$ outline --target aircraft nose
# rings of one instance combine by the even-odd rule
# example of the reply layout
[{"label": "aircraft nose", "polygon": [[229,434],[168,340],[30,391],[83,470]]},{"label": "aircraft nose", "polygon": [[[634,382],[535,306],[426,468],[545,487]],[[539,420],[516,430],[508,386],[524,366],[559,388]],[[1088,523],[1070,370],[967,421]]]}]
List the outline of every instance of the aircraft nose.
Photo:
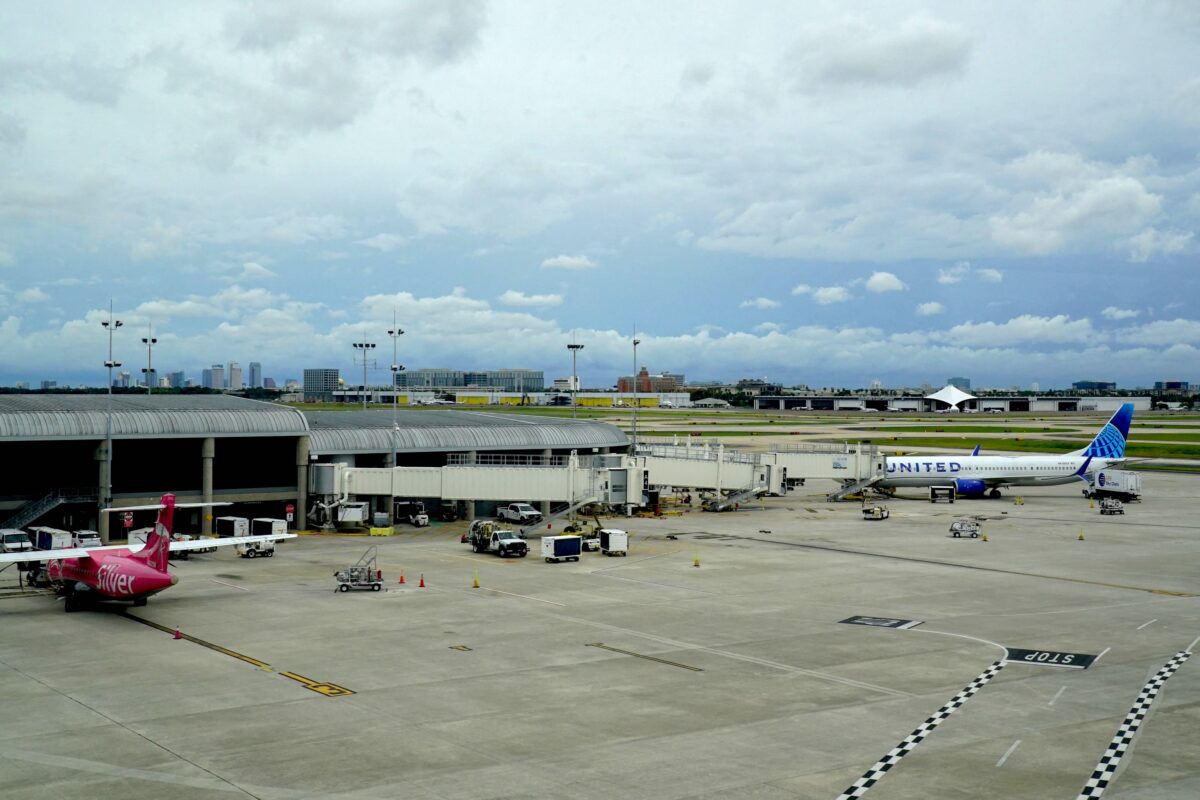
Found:
[{"label": "aircraft nose", "polygon": [[174,574],[170,574],[170,585],[173,586],[178,583],[178,576]]}]

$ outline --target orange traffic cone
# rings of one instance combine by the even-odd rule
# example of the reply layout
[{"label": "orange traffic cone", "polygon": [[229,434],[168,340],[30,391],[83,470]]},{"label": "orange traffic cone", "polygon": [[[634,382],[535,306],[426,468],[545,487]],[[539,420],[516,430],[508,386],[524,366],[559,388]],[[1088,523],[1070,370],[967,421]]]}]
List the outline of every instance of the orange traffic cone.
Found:
[{"label": "orange traffic cone", "polygon": [[173,639],[178,640],[182,639],[182,637],[180,631],[178,627],[175,628]]},{"label": "orange traffic cone", "polygon": [[423,573],[421,573],[419,583],[419,588],[425,588],[425,584],[423,576]]},{"label": "orange traffic cone", "polygon": [[399,585],[404,585],[405,583],[405,578],[403,572],[401,571],[399,578]]}]

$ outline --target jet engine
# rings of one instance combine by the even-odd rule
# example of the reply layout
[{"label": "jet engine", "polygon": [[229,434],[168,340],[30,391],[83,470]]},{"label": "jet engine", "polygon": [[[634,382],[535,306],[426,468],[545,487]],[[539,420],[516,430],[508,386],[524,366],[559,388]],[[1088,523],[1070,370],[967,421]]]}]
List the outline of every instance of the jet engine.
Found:
[{"label": "jet engine", "polygon": [[957,494],[965,496],[975,496],[982,495],[987,491],[987,487],[984,481],[971,479],[955,479],[955,486]]}]

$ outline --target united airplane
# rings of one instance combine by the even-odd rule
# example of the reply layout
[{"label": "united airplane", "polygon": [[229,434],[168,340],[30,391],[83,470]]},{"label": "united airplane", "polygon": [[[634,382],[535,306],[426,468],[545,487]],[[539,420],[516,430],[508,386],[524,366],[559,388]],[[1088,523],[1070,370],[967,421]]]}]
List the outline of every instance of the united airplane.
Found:
[{"label": "united airplane", "polygon": [[917,455],[886,458],[886,476],[874,485],[884,489],[953,485],[958,495],[999,497],[1001,488],[1009,486],[1041,486],[1065,484],[1080,480],[1087,481],[1089,473],[1105,469],[1124,461],[1125,446],[1133,413],[1133,404],[1125,403],[1109,420],[1088,447],[1064,455],[980,456],[978,446],[971,455]]},{"label": "united airplane", "polygon": [[172,542],[173,514],[175,509],[216,505],[224,503],[175,504],[175,494],[163,494],[160,504],[108,509],[104,511],[159,510],[156,525],[143,546],[105,546],[0,554],[0,564],[10,563],[45,562],[48,576],[65,597],[64,607],[67,612],[76,611],[92,600],[131,600],[135,606],[145,605],[148,597],[175,585],[179,579],[168,571],[168,553],[265,541],[277,541],[297,537],[292,533]]}]

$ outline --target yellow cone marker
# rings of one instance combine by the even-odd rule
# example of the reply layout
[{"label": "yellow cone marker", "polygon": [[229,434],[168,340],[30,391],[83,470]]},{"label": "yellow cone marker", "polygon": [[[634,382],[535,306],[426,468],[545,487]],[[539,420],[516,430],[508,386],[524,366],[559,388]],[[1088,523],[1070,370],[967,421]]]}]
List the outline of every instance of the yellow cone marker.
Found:
[{"label": "yellow cone marker", "polygon": [[694,553],[693,563],[693,567],[700,568],[700,559],[698,553]]},{"label": "yellow cone marker", "polygon": [[983,542],[987,542],[988,540],[988,538],[986,534],[983,534],[982,536],[982,540]]},{"label": "yellow cone marker", "polygon": [[473,588],[477,589],[481,587],[479,582],[477,570],[475,570],[473,578]]},{"label": "yellow cone marker", "polygon": [[1085,539],[1083,530],[1081,529],[1077,539],[1080,541],[1084,541]]}]

